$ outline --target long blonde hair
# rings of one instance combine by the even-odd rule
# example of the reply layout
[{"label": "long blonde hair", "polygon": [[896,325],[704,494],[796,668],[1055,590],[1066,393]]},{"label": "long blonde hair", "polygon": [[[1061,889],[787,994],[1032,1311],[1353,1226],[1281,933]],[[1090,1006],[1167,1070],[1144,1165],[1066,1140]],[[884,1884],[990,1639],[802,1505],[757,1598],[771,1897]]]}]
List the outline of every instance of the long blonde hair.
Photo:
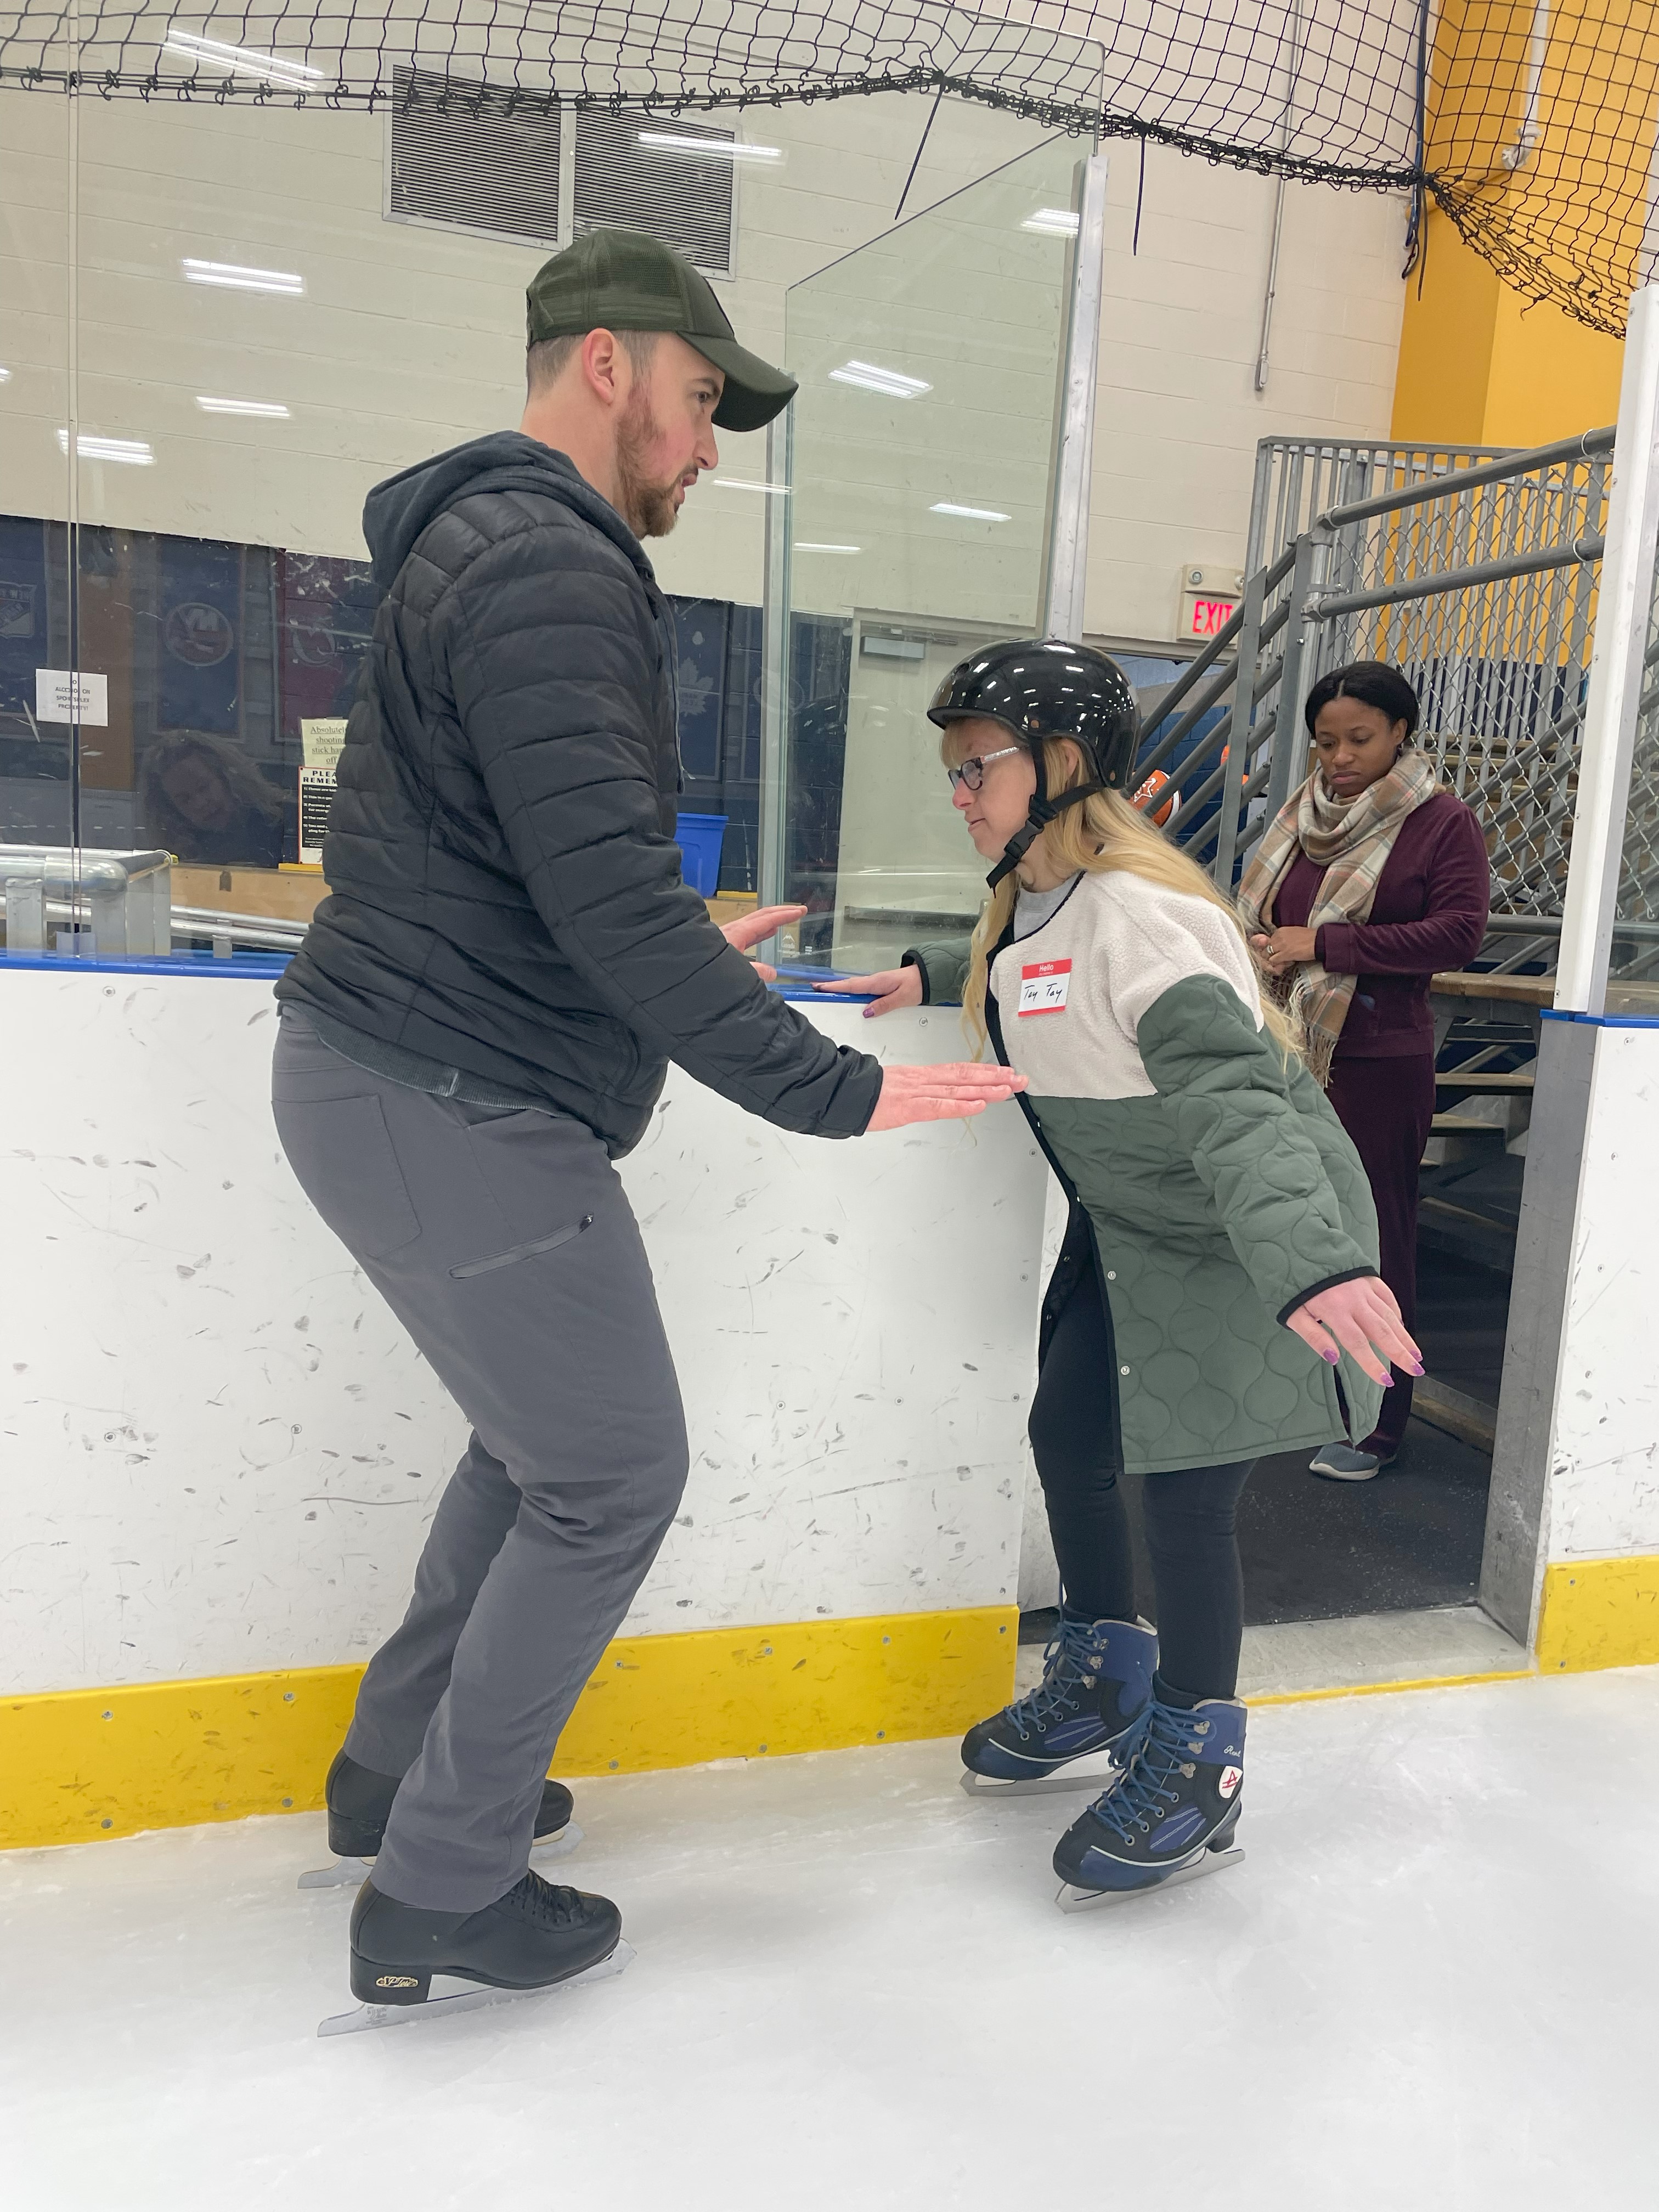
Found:
[{"label": "long blonde hair", "polygon": [[[1168,841],[1152,822],[1117,791],[1106,790],[1063,811],[1047,824],[1041,841],[1055,862],[1069,873],[1123,871],[1164,889],[1201,899],[1225,915],[1248,947],[1248,936],[1232,902],[1186,854]],[[989,957],[1007,927],[1019,889],[1017,874],[1011,871],[992,892],[972,936],[969,971],[963,994],[963,1024],[981,1051],[988,1039],[985,1014]],[[1063,739],[1044,740],[1044,769],[1047,790],[1056,794],[1079,781],[1083,769],[1076,749]],[[1302,1049],[1295,1020],[1263,990],[1259,994],[1266,1027],[1278,1047],[1287,1071]],[[948,730],[941,750],[947,751],[951,739]]]}]

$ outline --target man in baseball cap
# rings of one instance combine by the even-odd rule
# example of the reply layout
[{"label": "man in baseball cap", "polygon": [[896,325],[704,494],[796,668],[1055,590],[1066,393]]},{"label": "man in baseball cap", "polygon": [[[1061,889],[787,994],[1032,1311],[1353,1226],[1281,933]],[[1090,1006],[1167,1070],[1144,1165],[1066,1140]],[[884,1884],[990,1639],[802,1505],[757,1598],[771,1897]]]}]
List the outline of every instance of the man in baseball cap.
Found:
[{"label": "man in baseball cap", "polygon": [[372,1660],[326,1789],[331,1840],[341,1856],[375,1860],[351,1917],[351,1986],[372,2006],[425,2002],[435,1975],[522,1990],[569,1978],[617,1951],[621,1917],[609,1900],[548,1883],[527,1866],[532,1842],[564,1826],[572,1801],[547,1772],[560,1732],[678,1510],[688,1455],[678,1389],[639,1231],[611,1164],[645,1133],[671,1059],[733,1103],[794,1133],[835,1138],[977,1112],[1020,1084],[1005,1067],[894,1067],[836,1043],[764,985],[743,952],[804,909],[769,908],[720,931],[680,873],[674,626],[641,539],[671,530],[690,484],[718,461],[714,427],[758,428],[787,403],[793,382],[738,345],[707,283],[679,257],[641,236],[600,231],[547,263],[529,288],[528,398],[520,430],[483,436],[408,470],[371,492],[363,519],[381,604],[343,754],[323,869],[331,890],[283,980],[272,1100],[281,1140],[299,1181],[467,1416],[473,1431],[428,1532],[407,1615]]},{"label": "man in baseball cap", "polygon": [[794,380],[740,345],[708,280],[675,252],[636,233],[601,228],[545,263],[527,289],[527,332],[534,390],[537,351],[541,347],[584,337],[599,326],[618,333],[671,333],[721,373],[725,385],[712,419],[717,427],[744,433],[763,428],[780,412],[797,389]]}]

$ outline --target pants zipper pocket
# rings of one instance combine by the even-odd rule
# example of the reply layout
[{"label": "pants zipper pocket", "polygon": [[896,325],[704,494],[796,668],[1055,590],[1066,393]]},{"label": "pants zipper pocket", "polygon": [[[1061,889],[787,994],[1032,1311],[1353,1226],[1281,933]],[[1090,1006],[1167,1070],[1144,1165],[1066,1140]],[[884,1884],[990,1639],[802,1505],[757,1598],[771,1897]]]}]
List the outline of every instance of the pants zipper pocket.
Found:
[{"label": "pants zipper pocket", "polygon": [[447,1272],[453,1279],[465,1279],[514,1264],[526,1258],[550,1251],[574,1239],[592,1226],[593,1216],[588,1215],[547,1237],[528,1242],[493,1255],[452,1267]]}]

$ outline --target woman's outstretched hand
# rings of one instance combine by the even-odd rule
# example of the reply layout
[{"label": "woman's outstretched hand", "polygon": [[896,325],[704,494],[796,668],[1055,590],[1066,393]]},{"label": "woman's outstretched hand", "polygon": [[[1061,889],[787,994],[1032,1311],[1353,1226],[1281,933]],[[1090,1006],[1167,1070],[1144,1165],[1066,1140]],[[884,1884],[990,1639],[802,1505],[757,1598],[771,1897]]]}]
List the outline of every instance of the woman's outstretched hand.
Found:
[{"label": "woman's outstretched hand", "polygon": [[1287,1317],[1286,1326],[1331,1364],[1338,1364],[1340,1346],[1374,1382],[1388,1385],[1389,1362],[1416,1377],[1424,1373],[1420,1350],[1405,1328],[1395,1296],[1379,1277],[1370,1276],[1343,1282],[1307,1300]]},{"label": "woman's outstretched hand", "polygon": [[921,970],[914,964],[908,967],[848,979],[814,983],[814,990],[826,994],[870,995],[873,1001],[862,1009],[866,1019],[904,1007],[921,1005],[922,998]]},{"label": "woman's outstretched hand", "polygon": [[[804,905],[781,905],[757,909],[720,927],[722,934],[735,949],[746,952],[784,927],[805,917],[809,909]],[[757,960],[753,963],[760,978],[768,982],[777,980],[775,969]]]},{"label": "woman's outstretched hand", "polygon": [[1026,1079],[1006,1066],[956,1062],[935,1066],[898,1066],[884,1068],[882,1088],[865,1134],[937,1119],[970,1117],[1025,1089]]}]

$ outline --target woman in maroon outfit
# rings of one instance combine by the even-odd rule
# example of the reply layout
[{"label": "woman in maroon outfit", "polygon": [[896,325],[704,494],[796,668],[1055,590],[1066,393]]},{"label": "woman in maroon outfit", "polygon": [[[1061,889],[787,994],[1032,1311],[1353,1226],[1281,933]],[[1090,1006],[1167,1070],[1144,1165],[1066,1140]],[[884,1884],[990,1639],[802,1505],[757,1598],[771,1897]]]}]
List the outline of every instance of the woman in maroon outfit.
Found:
[{"label": "woman in maroon outfit", "polygon": [[[1279,998],[1303,1018],[1310,1060],[1364,1164],[1377,1208],[1382,1272],[1408,1330],[1413,1328],[1419,1170],[1435,1107],[1434,1036],[1428,995],[1433,974],[1464,966],[1483,943],[1489,908],[1489,870],[1484,836],[1474,812],[1438,782],[1434,765],[1412,744],[1420,711],[1413,689],[1393,667],[1359,661],[1327,675],[1310,691],[1304,714],[1317,757],[1313,773],[1268,827],[1240,884],[1239,907]],[[1411,1408],[1413,1378],[1397,1370],[1377,1427],[1359,1450],[1336,1441],[1311,1461],[1313,1472],[1344,1480],[1366,1480],[1396,1457]]]}]

